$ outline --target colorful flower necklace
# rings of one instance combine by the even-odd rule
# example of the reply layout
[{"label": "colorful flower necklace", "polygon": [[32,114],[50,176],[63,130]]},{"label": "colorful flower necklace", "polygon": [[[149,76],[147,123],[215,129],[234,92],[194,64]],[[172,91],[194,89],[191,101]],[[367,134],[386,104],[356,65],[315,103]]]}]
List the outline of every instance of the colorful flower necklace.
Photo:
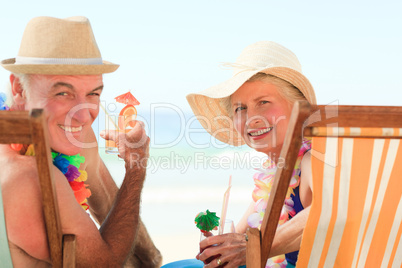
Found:
[{"label": "colorful flower necklace", "polygon": [[[260,228],[263,219],[273,183],[273,182],[277,168],[275,162],[269,158],[263,165],[263,169],[256,169],[259,171],[253,177],[256,186],[252,193],[252,197],[255,203],[254,210],[255,212],[248,217],[248,225],[253,228]],[[291,217],[295,216],[296,212],[294,208],[294,203],[291,197],[292,193],[294,196],[294,189],[299,186],[301,170],[301,160],[306,152],[311,149],[311,140],[303,140],[301,148],[300,148],[287,193],[281,213],[278,225],[281,225],[287,221]],[[279,255],[281,256],[274,257],[268,260],[266,266],[270,268],[277,267],[281,268],[286,267],[287,263],[284,255]]]},{"label": "colorful flower necklace", "polygon": [[8,105],[6,103],[6,95],[4,93],[0,92],[0,110],[8,110],[10,109]]},{"label": "colorful flower necklace", "polygon": [[[89,186],[84,183],[87,179],[87,172],[84,170],[79,170],[80,165],[85,162],[85,158],[79,154],[71,156],[55,152],[52,153],[53,164],[63,173],[70,185],[74,193],[75,198],[84,210],[88,210],[89,206],[87,203],[87,198],[91,196],[91,191],[87,187]],[[35,154],[34,150],[33,145],[29,145],[29,146],[25,155],[34,156]]]}]

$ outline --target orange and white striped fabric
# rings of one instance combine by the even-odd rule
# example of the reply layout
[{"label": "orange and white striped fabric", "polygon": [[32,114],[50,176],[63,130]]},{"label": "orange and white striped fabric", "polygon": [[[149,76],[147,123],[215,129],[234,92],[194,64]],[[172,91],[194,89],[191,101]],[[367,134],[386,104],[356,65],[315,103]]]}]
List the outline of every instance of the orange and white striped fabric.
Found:
[{"label": "orange and white striped fabric", "polygon": [[402,137],[402,128],[374,128],[344,127],[312,127],[312,134],[315,136],[374,136],[379,137],[377,136],[390,137]]},{"label": "orange and white striped fabric", "polygon": [[402,139],[314,137],[312,141],[313,199],[309,217],[304,232],[297,267],[401,267],[402,263],[402,167]]}]

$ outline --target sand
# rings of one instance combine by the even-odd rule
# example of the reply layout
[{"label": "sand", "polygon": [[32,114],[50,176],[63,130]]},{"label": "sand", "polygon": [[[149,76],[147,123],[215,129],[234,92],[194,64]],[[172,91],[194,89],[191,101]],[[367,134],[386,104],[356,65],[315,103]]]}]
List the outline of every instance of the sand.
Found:
[{"label": "sand", "polygon": [[195,257],[199,251],[199,246],[200,234],[196,232],[188,233],[180,235],[170,236],[172,235],[160,235],[153,237],[153,240],[158,249],[161,251],[163,258],[163,264],[169,263],[175,261],[185,259],[191,259]]}]

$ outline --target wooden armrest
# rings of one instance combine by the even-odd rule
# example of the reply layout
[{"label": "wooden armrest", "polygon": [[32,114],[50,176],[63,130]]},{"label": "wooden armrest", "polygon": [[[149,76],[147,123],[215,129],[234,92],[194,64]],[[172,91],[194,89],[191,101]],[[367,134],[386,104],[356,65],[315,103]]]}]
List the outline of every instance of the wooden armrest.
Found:
[{"label": "wooden armrest", "polygon": [[76,239],[75,235],[68,234],[64,234],[66,235],[63,235],[63,267],[73,268],[76,267],[75,251],[76,249]]},{"label": "wooden armrest", "polygon": [[262,267],[261,262],[261,232],[256,228],[248,228],[246,232],[247,238],[246,258],[247,264],[247,268],[260,268]]}]

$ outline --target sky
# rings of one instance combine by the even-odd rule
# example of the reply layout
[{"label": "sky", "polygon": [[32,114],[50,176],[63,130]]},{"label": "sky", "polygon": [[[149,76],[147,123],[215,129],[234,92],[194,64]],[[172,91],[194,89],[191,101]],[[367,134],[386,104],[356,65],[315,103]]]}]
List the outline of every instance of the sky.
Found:
[{"label": "sky", "polygon": [[[400,1],[341,1],[284,0],[280,1],[258,0],[207,0],[201,1],[183,0],[133,1],[73,0],[61,2],[47,0],[25,1],[3,1],[0,19],[0,60],[16,57],[24,28],[30,19],[37,16],[50,16],[62,18],[79,15],[88,17],[104,60],[120,64],[120,68],[115,72],[104,76],[105,90],[101,99],[107,102],[112,101],[115,96],[130,90],[141,103],[138,114],[150,111],[151,104],[167,103],[178,107],[185,112],[191,111],[184,96],[206,89],[231,77],[231,71],[222,69],[219,65],[224,62],[234,62],[244,47],[261,40],[274,41],[283,45],[295,53],[302,65],[303,72],[314,86],[319,104],[335,103],[353,105],[402,105],[402,17],[400,13],[402,6]],[[0,69],[0,87],[4,88],[9,75],[7,70]]]}]

